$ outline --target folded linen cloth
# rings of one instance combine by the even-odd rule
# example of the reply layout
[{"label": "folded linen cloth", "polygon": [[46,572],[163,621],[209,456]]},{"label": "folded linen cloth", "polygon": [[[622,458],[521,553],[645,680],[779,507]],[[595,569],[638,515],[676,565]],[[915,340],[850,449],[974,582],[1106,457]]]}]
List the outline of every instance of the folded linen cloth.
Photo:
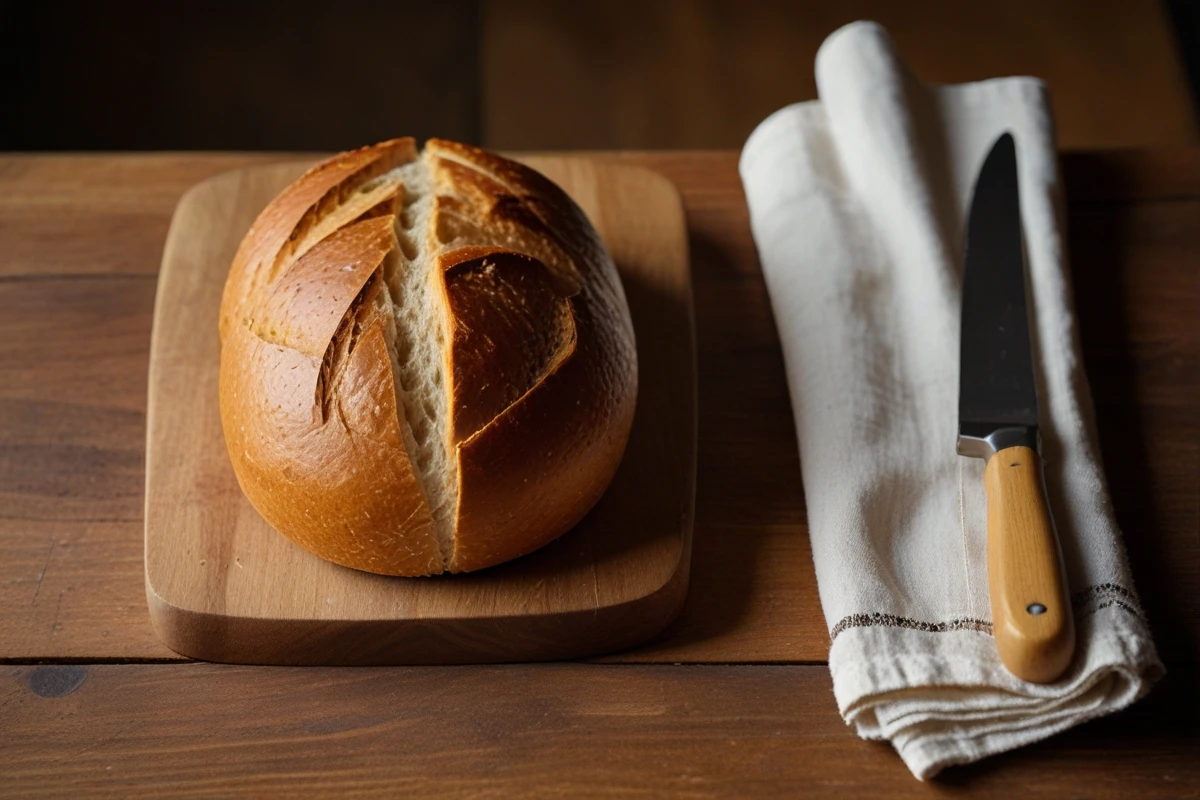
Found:
[{"label": "folded linen cloth", "polygon": [[[1123,708],[1142,696],[1163,672],[1134,589],[1100,465],[1088,390],[1074,330],[1061,220],[1061,194],[1046,86],[1034,78],[1008,78],[948,87],[923,86],[901,63],[884,29],[860,21],[829,36],[815,60],[820,100],[786,107],[763,122],[748,140],[739,163],[755,238],[781,338],[799,443],[812,546],[821,599],[832,641],[829,660],[839,710],[864,739],[889,739],[916,777],[924,780],[944,768],[1030,743],[1094,717]],[[975,178],[992,143],[1004,130],[1013,132],[1018,147],[1022,212],[1032,289],[1031,314],[1038,367],[1046,481],[1073,595],[1077,632],[1076,656],[1068,673],[1052,685],[1019,681],[1000,664],[992,637],[987,583],[984,461],[956,456],[961,258],[965,224]]]}]

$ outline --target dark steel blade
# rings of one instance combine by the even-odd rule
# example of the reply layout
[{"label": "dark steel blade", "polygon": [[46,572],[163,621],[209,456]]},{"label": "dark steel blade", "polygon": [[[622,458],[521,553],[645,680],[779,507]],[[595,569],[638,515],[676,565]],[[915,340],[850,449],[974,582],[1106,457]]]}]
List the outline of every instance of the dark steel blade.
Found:
[{"label": "dark steel blade", "polygon": [[1012,136],[1006,133],[995,142],[978,176],[969,215],[964,267],[960,364],[959,453],[987,457],[998,447],[995,438],[998,434],[1004,446],[1020,443],[1037,446],[1038,409],[1026,298],[1025,265],[1020,212],[1016,150]]}]

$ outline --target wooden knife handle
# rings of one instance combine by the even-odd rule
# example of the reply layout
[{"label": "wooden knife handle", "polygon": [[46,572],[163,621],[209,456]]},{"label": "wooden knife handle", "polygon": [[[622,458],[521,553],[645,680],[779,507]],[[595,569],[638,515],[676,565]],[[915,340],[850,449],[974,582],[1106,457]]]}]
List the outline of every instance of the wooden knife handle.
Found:
[{"label": "wooden knife handle", "polygon": [[999,655],[1007,669],[1022,680],[1039,683],[1052,682],[1066,670],[1072,658],[1076,638],[1060,551],[1045,493],[1042,465],[1038,454],[1029,447],[1015,446],[999,451],[989,459],[984,473],[987,498],[987,554],[990,596],[995,639]]}]

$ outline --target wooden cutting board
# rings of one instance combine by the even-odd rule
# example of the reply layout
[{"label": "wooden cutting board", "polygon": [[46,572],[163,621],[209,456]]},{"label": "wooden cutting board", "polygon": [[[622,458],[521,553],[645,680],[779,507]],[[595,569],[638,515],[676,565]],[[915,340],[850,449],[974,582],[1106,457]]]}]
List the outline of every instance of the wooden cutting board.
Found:
[{"label": "wooden cutting board", "polygon": [[290,163],[224,173],[193,188],[180,200],[168,235],[158,285],[149,369],[145,551],[146,590],[153,626],[167,646],[187,656],[214,661],[273,664],[425,664],[565,659],[609,652],[637,645],[661,631],[678,613],[687,589],[695,488],[696,428],[693,314],[684,216],[678,193],[665,178],[647,170],[581,158],[529,157],[525,161],[563,186],[584,209],[604,239],[621,273],[637,336],[640,387],[635,422],[622,465],[606,494],[580,525],[546,547],[521,559],[473,574],[427,578],[395,578],[359,572],[321,560],[274,532],[243,497],[228,460],[219,417],[217,316],[224,279],[236,247],[258,212],[308,164]]}]

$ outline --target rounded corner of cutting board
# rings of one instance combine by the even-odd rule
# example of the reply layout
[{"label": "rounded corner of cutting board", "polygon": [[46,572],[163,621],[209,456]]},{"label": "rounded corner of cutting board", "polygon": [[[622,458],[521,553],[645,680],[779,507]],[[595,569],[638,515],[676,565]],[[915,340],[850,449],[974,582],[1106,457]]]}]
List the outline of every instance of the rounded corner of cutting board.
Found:
[{"label": "rounded corner of cutting board", "polygon": [[172,651],[184,657],[205,659],[205,655],[196,652],[188,634],[195,629],[203,614],[173,604],[165,598],[154,588],[150,569],[147,565],[145,577],[146,600],[152,627],[159,640]]},{"label": "rounded corner of cutting board", "polygon": [[686,214],[682,195],[674,182],[664,174],[645,166],[601,161],[599,163],[609,168],[623,173],[644,187],[647,194],[655,194],[654,200],[661,209],[670,208],[673,214],[686,226]]},{"label": "rounded corner of cutting board", "polygon": [[263,176],[274,182],[280,182],[280,189],[302,174],[313,162],[285,158],[278,162],[227,170],[210,176],[192,185],[183,192],[176,206],[175,215],[179,214],[180,209],[208,201],[208,195],[216,194],[222,201],[231,193],[238,192],[238,184],[249,176]]},{"label": "rounded corner of cutting board", "polygon": [[[160,512],[146,529],[146,597],[156,633],[169,648],[187,657],[221,662],[269,664],[435,664],[547,660],[586,657],[636,647],[662,632],[679,615],[688,589],[696,473],[695,342],[686,225],[678,191],[667,178],[642,167],[570,156],[550,156],[537,161],[595,220],[626,280],[634,286],[630,299],[639,341],[656,340],[646,352],[638,413],[627,459],[610,489],[607,511],[592,515],[591,530],[569,533],[543,550],[463,582],[393,583],[285,554],[282,542],[245,504],[227,461],[215,403],[216,337],[195,337],[194,328],[213,328],[229,257],[257,212],[311,163],[295,161],[222,173],[190,190],[178,206],[164,258],[153,333],[155,358],[168,360],[174,368],[150,371],[150,406],[155,410],[147,441],[147,502]],[[293,575],[289,591],[275,577],[280,564],[304,574]],[[326,592],[344,592],[342,611],[324,605]],[[209,553],[209,573],[194,572],[204,552]],[[221,597],[220,612],[209,609],[206,598]]]},{"label": "rounded corner of cutting board", "polygon": [[620,194],[623,201],[631,200],[636,205],[654,207],[654,216],[663,227],[674,226],[681,235],[682,272],[690,277],[685,209],[682,195],[673,181],[664,174],[642,165],[625,163],[617,159],[589,158],[574,155],[528,154],[514,156],[522,163],[540,172],[564,188],[585,211],[597,228],[604,228],[603,221],[593,218],[594,203],[588,192],[575,190],[578,186],[599,187],[603,190]]}]

